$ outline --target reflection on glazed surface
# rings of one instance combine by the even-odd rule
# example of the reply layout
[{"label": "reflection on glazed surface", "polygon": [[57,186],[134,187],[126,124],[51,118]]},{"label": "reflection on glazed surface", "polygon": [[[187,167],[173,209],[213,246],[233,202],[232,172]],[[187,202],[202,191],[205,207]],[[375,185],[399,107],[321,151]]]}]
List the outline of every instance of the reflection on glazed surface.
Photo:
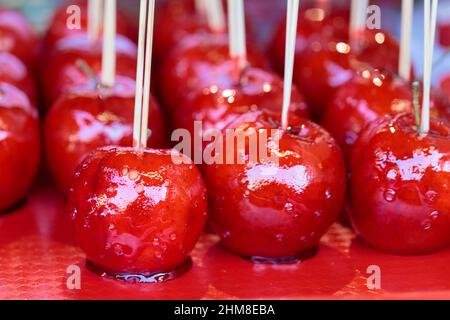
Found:
[{"label": "reflection on glazed surface", "polygon": [[40,160],[40,136],[39,121],[37,111],[24,93],[12,85],[0,81],[0,187],[0,213],[12,207],[24,197],[27,193],[37,172]]},{"label": "reflection on glazed surface", "polygon": [[[414,112],[413,99],[413,91],[410,85],[399,77],[389,72],[367,67],[359,69],[352,79],[338,89],[334,97],[326,110],[322,124],[333,136],[342,148],[347,159],[349,159],[353,145],[362,129],[369,123],[384,115],[391,113]],[[434,96],[431,105],[431,112],[432,116],[448,117],[449,112],[449,106],[441,101],[438,96]]]},{"label": "reflection on glazed surface", "polygon": [[74,185],[69,195],[70,216],[75,227],[78,242],[87,255],[88,260],[110,274],[118,273],[145,274],[171,271],[184,262],[200,236],[207,215],[206,190],[198,170],[191,164],[176,165],[172,163],[171,150],[152,150],[140,151],[130,148],[117,148],[111,147],[101,149],[91,154],[77,171]]},{"label": "reflection on glazed surface", "polygon": [[[131,146],[134,115],[135,93],[135,83],[130,79],[118,77],[114,88],[105,88],[99,87],[92,89],[83,87],[72,89],[73,93],[67,94],[58,100],[51,108],[46,118],[45,125],[45,133],[46,153],[48,165],[53,177],[62,191],[66,193],[70,187],[73,179],[73,174],[78,166],[88,154],[99,147],[112,145],[121,146]],[[148,141],[149,146],[156,147],[164,147],[165,139],[165,130],[162,116],[155,99],[150,100],[149,127],[152,133]]]},{"label": "reflection on glazed surface", "polygon": [[377,248],[386,251],[399,254],[421,254],[437,251],[447,246],[450,242],[449,230],[450,223],[450,129],[446,123],[432,120],[430,133],[423,135],[418,134],[413,114],[401,114],[396,116],[380,118],[362,132],[353,152],[351,166],[351,191],[350,198],[352,222],[364,239]]},{"label": "reflection on glazed surface", "polygon": [[30,73],[25,65],[17,58],[13,55],[9,53],[5,52],[0,52],[0,82],[5,82],[11,84],[24,91],[28,96],[33,104],[36,105],[37,99],[37,95],[35,86],[34,81]]},{"label": "reflection on glazed surface", "polygon": [[[85,35],[77,35],[65,38],[57,42],[46,58],[45,64],[42,68],[42,85],[44,93],[46,108],[50,107],[52,103],[64,93],[70,91],[72,87],[87,84],[94,81],[94,78],[100,79],[102,60],[102,44],[101,40],[94,43]],[[131,40],[120,35],[116,36],[116,75],[135,79],[136,75],[137,47]],[[80,62],[89,68],[87,73],[86,68],[80,67]]]},{"label": "reflection on glazed surface", "polygon": [[[183,41],[177,45],[163,61],[162,65],[159,70],[161,81],[158,83],[159,87],[159,94],[164,106],[170,110],[180,108],[190,91],[203,87],[222,84],[222,80],[232,67],[232,62],[230,58],[229,49],[228,36],[217,34],[194,34],[183,39]],[[265,57],[250,46],[248,50],[247,58],[249,65],[253,67],[264,68],[268,68],[268,63]]]},{"label": "reflection on glazed surface", "polygon": [[[182,107],[175,110],[172,119],[172,125],[176,128],[185,128],[193,132],[193,121],[203,121],[203,130],[210,129],[216,129],[223,130],[237,118],[241,115],[249,111],[263,110],[270,113],[277,114],[281,114],[283,94],[283,81],[275,74],[256,68],[250,68],[245,70],[240,80],[240,84],[235,84],[235,82],[231,77],[231,66],[229,66],[219,82],[210,85],[209,87],[191,92]],[[307,107],[298,91],[293,86],[290,110],[291,117],[300,116],[308,117],[308,112]]]},{"label": "reflection on glazed surface", "polygon": [[[279,141],[279,149],[270,152],[276,152],[278,164],[269,161],[243,164],[205,166],[205,180],[209,192],[211,221],[216,231],[222,238],[224,245],[243,256],[255,256],[269,258],[284,258],[295,257],[315,247],[321,236],[336,219],[342,207],[345,193],[345,168],[341,153],[333,139],[320,127],[304,119],[291,119],[292,127],[283,133]],[[235,121],[230,127],[248,131],[252,128],[280,128],[273,125],[279,120],[269,115],[254,111],[252,120],[248,114]],[[264,147],[272,148],[270,144]]]},{"label": "reflection on glazed surface", "polygon": [[21,60],[29,67],[33,67],[36,57],[38,45],[38,38],[30,22],[18,11],[4,8],[0,8],[0,30],[1,38],[0,51],[4,52],[8,52],[19,58]]}]

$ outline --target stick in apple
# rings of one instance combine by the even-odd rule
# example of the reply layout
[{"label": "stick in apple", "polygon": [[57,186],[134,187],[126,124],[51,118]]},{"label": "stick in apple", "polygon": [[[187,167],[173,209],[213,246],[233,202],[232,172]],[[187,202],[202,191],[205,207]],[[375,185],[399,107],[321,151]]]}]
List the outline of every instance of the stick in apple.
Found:
[{"label": "stick in apple", "polygon": [[357,48],[361,34],[364,30],[366,25],[367,14],[368,0],[352,0],[351,5],[350,27],[349,34],[350,43],[352,48]]},{"label": "stick in apple", "polygon": [[230,56],[234,64],[233,78],[238,82],[242,73],[245,68],[247,64],[246,36],[245,31],[245,24],[244,5],[243,0],[228,0],[228,20],[230,43]]},{"label": "stick in apple", "polygon": [[146,33],[148,5],[148,0],[140,0],[139,30],[138,43],[137,71],[136,74],[136,88],[135,101],[133,129],[133,147],[142,149],[146,147],[146,145],[141,145],[141,126],[143,98],[144,74],[145,51]]},{"label": "stick in apple", "polygon": [[115,81],[116,63],[116,5],[116,0],[105,0],[104,13],[104,28],[103,43],[102,64],[101,83],[105,86],[110,87],[114,86]]},{"label": "stick in apple", "polygon": [[100,31],[100,27],[102,20],[102,10],[103,0],[88,0],[88,19],[87,26],[88,36],[91,40],[92,41],[97,41],[99,37]]},{"label": "stick in apple", "polygon": [[140,149],[145,149],[147,146],[148,134],[148,121],[150,97],[151,65],[152,50],[153,44],[154,15],[155,7],[155,0],[140,0],[140,7],[139,30],[138,55],[136,82],[136,91],[134,117],[133,136],[133,146]]},{"label": "stick in apple", "polygon": [[299,6],[299,0],[288,0],[286,32],[285,66],[284,75],[284,89],[283,96],[282,119],[282,126],[285,131],[288,127],[288,114],[291,98],[293,75],[295,52],[296,39],[297,33],[297,29]]},{"label": "stick in apple", "polygon": [[411,44],[412,28],[413,16],[414,0],[402,0],[402,10],[401,33],[400,51],[399,66],[399,75],[404,79],[409,82],[411,75]]},{"label": "stick in apple", "polygon": [[148,121],[150,100],[151,76],[151,72],[152,60],[154,20],[155,4],[155,0],[149,0],[148,8],[147,21],[145,62],[144,67],[144,81],[143,104],[142,108],[141,131],[141,146],[147,145],[148,137]]},{"label": "stick in apple", "polygon": [[430,11],[430,0],[424,0],[424,55],[423,92],[422,111],[420,129],[420,134],[425,134],[429,132],[430,126],[430,101],[431,83],[432,67],[434,48],[436,28],[437,16],[438,0],[431,0],[431,14]]},{"label": "stick in apple", "polygon": [[206,14],[206,10],[207,0],[195,0],[195,7],[197,15],[201,18],[204,18]]},{"label": "stick in apple", "polygon": [[209,28],[215,33],[224,33],[226,29],[225,17],[223,5],[221,0],[210,0],[205,3],[206,15],[208,23]]}]

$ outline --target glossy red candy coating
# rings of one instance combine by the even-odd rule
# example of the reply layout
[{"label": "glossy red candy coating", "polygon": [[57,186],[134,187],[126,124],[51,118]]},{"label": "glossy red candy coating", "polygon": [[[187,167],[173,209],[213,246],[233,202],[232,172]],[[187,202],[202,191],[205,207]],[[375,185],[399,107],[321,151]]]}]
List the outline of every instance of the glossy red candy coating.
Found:
[{"label": "glossy red candy coating", "polygon": [[312,114],[314,119],[321,119],[326,106],[336,90],[345,83],[352,77],[353,73],[350,62],[349,51],[347,51],[348,45],[342,42],[339,43],[334,41],[328,41],[324,43],[315,42],[310,45],[299,54],[296,55],[296,60],[294,70],[294,81],[302,93],[311,109]]},{"label": "glossy red candy coating", "polygon": [[450,246],[450,173],[450,128],[447,123],[431,120],[431,132],[423,136],[417,133],[414,116],[408,113],[380,118],[363,131],[355,146],[351,164],[352,179],[350,197],[351,219],[355,228],[369,244],[380,250],[396,254],[428,254]]},{"label": "glossy red candy coating", "polygon": [[28,96],[32,104],[36,105],[37,100],[37,96],[35,84],[33,79],[30,73],[27,68],[23,63],[23,62],[10,53],[4,52],[0,52],[0,82],[5,82],[11,84],[25,92]]},{"label": "glossy red candy coating", "polygon": [[[47,65],[44,68],[41,77],[47,108],[62,94],[71,88],[89,80],[89,76],[77,63],[77,61],[82,61],[87,64],[93,73],[99,78],[101,77],[102,55],[102,40],[93,43],[85,34],[62,39],[58,41],[48,57]],[[136,69],[137,49],[134,43],[130,40],[122,36],[118,35],[116,39],[116,74],[134,79],[136,76]]]},{"label": "glossy red candy coating", "polygon": [[364,68],[355,73],[351,80],[339,88],[330,103],[327,107],[321,123],[333,136],[338,142],[347,158],[348,158],[355,142],[361,130],[370,122],[375,120],[379,117],[392,112],[410,112],[414,110],[413,104],[412,93],[409,85],[402,79],[389,73],[370,68]]},{"label": "glossy red candy coating", "polygon": [[178,44],[181,40],[190,35],[198,33],[212,33],[205,20],[197,14],[195,10],[194,1],[172,0],[171,1],[167,1],[159,6],[155,13],[155,25],[154,44],[155,42],[153,55],[156,61],[159,61],[164,58],[167,53]]},{"label": "glossy red candy coating", "polygon": [[88,157],[79,168],[68,202],[72,220],[80,247],[85,251],[88,260],[107,272],[115,274],[145,274],[171,271],[184,262],[200,237],[207,215],[206,189],[198,169],[192,164],[173,164],[170,150],[153,150],[137,151],[131,148],[117,148],[111,147],[97,150]]},{"label": "glossy red candy coating", "polygon": [[[401,78],[392,74],[392,73],[371,68],[362,68],[354,75],[351,80],[339,88],[334,97],[326,109],[322,124],[333,136],[337,141],[341,147],[347,159],[349,158],[352,148],[362,129],[369,123],[384,115],[391,113],[414,112],[413,99],[413,92],[411,86]],[[437,97],[432,100],[431,109],[432,116],[448,117],[449,107],[444,104]],[[422,102],[420,97],[419,101]]]},{"label": "glossy red candy coating", "polygon": [[[287,131],[283,131],[279,141],[278,164],[266,159],[252,164],[218,164],[205,167],[205,182],[208,189],[210,208],[210,219],[213,227],[221,237],[224,245],[241,256],[272,258],[293,258],[317,246],[319,240],[329,227],[337,218],[344,204],[346,179],[345,165],[339,148],[330,135],[319,126],[305,119],[295,118],[291,123],[292,127]],[[247,114],[230,126],[238,130],[263,129],[278,129],[277,118],[266,114],[257,113],[253,118]],[[269,145],[268,150],[274,150]]]},{"label": "glossy red candy coating", "polygon": [[370,67],[385,69],[396,73],[398,62],[398,54],[399,50],[398,45],[393,38],[383,31],[379,31],[375,32],[368,30],[362,34],[358,48],[351,48],[345,40],[331,39],[320,39],[316,41],[311,41],[303,51],[297,53],[294,74],[294,81],[304,96],[308,104],[311,108],[314,118],[320,120],[327,105],[333,96],[334,92],[351,78],[353,74],[352,69],[357,69],[362,65],[368,64]]},{"label": "glossy red candy coating", "polygon": [[[63,192],[67,193],[73,180],[73,175],[77,167],[89,153],[100,147],[112,145],[121,146],[132,146],[133,142],[132,137],[134,114],[135,83],[132,79],[118,78],[116,84],[112,89],[104,88],[82,88],[63,95],[51,108],[45,120],[45,137],[46,155],[48,166],[53,177],[59,187]],[[165,128],[162,115],[156,102],[153,98],[150,103],[149,128],[153,131],[147,143],[153,147],[163,147],[165,143]]]},{"label": "glossy red candy coating", "polygon": [[[223,74],[232,68],[233,63],[230,58],[228,36],[226,35],[204,34],[195,34],[185,38],[182,42],[175,47],[163,61],[159,70],[160,80],[157,84],[160,98],[164,107],[169,110],[173,110],[180,106],[185,98],[191,91],[212,83],[224,75]],[[268,64],[266,58],[254,49],[249,48],[247,59],[249,64],[253,67],[263,68],[267,68]]]},{"label": "glossy red candy coating", "polygon": [[[255,68],[249,68],[244,73],[239,84],[235,84],[230,75],[231,69],[224,73],[218,81],[203,89],[197,89],[189,94],[181,108],[175,109],[172,116],[172,124],[174,128],[185,128],[193,132],[193,125],[194,121],[203,121],[203,130],[210,129],[217,129],[221,130],[225,128],[238,117],[242,114],[249,111],[263,110],[270,113],[281,114],[283,93],[283,81],[276,75],[270,72]],[[293,86],[290,110],[290,115],[304,116],[308,116],[308,109],[301,96]]]},{"label": "glossy red candy coating", "polygon": [[28,66],[32,66],[36,57],[38,41],[37,37],[31,24],[20,12],[10,9],[0,8],[0,52],[8,52],[14,55],[23,61]]},{"label": "glossy red candy coating", "polygon": [[24,197],[28,191],[38,170],[40,155],[40,136],[39,123],[37,111],[31,103],[25,93],[13,86],[4,82],[0,82],[0,166],[1,170],[0,179],[0,212],[8,209],[14,205]]},{"label": "glossy red candy coating", "polygon": [[[53,15],[43,41],[45,49],[47,50],[51,49],[58,41],[66,37],[84,35],[87,33],[88,17],[87,1],[83,0],[71,1],[57,8]],[[117,34],[120,34],[134,40],[136,36],[127,17],[121,10],[117,10],[117,24],[116,28]],[[67,13],[68,7],[74,5],[78,6],[80,10],[80,28],[70,29],[67,26],[68,21],[71,16],[72,15]]]}]

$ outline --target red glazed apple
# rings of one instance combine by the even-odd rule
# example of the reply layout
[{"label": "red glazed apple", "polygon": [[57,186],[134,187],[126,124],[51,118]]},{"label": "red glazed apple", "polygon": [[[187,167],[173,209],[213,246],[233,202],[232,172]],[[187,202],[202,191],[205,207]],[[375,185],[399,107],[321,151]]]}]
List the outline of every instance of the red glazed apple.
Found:
[{"label": "red glazed apple", "polygon": [[[181,107],[174,110],[172,116],[172,124],[174,128],[185,128],[193,132],[194,121],[202,121],[203,130],[212,129],[217,129],[222,130],[242,114],[250,111],[263,110],[269,113],[281,114],[283,94],[283,81],[276,75],[270,72],[255,68],[250,68],[244,71],[240,83],[236,84],[230,76],[232,66],[228,65],[229,69],[223,73],[216,82],[212,83],[207,88],[200,88],[191,92],[187,97]],[[301,96],[293,86],[290,114],[298,116],[308,116],[308,109]]]},{"label": "red glazed apple", "polygon": [[8,52],[14,55],[23,61],[28,66],[32,66],[34,62],[37,52],[37,46],[38,42],[37,37],[31,24],[20,12],[10,9],[0,8],[0,52]]},{"label": "red glazed apple", "polygon": [[314,119],[321,119],[326,106],[336,90],[350,79],[353,75],[353,71],[351,67],[349,55],[350,51],[350,46],[344,42],[326,41],[325,43],[313,42],[309,45],[300,53],[296,55],[296,63],[294,69],[294,81],[304,96],[311,110]]},{"label": "red glazed apple", "polygon": [[[74,36],[85,35],[87,31],[88,17],[87,19],[88,14],[87,1],[83,0],[79,0],[77,1],[71,1],[59,7],[54,13],[51,21],[44,38],[44,46],[46,50],[50,49],[60,40],[67,37]],[[121,10],[117,10],[117,24],[116,29],[117,33],[127,37],[133,41],[136,37],[130,22],[125,14]],[[67,12],[70,6],[74,6],[75,4],[80,10],[80,28],[69,29],[67,25],[71,14]]]},{"label": "red glazed apple", "polygon": [[[134,114],[135,88],[135,81],[117,76],[116,84],[113,88],[91,87],[74,88],[71,92],[64,95],[51,107],[45,121],[45,137],[46,155],[49,169],[55,181],[61,190],[66,193],[69,189],[73,179],[73,175],[77,167],[89,153],[99,147],[111,145],[120,146],[127,146],[132,145],[132,134]],[[156,101],[152,99],[150,105],[149,124],[152,132],[148,142],[150,146],[157,147],[165,146],[165,130],[161,113]]]},{"label": "red glazed apple", "polygon": [[40,155],[40,147],[39,124],[37,110],[32,105],[25,93],[13,86],[4,82],[0,82],[0,166],[1,170],[0,179],[0,212],[9,209],[22,199],[28,191],[38,170]]},{"label": "red glazed apple", "polygon": [[325,109],[333,96],[334,92],[351,78],[353,74],[352,69],[357,68],[361,65],[367,64],[375,68],[380,68],[388,70],[396,70],[398,63],[398,44],[387,34],[379,31],[375,34],[368,29],[363,35],[359,48],[351,48],[346,42],[333,40],[312,41],[302,52],[297,54],[294,76],[294,80],[312,110],[314,118],[320,120],[322,117]]},{"label": "red glazed apple", "polygon": [[[268,158],[242,164],[215,164],[206,166],[204,174],[210,201],[210,218],[213,228],[221,236],[223,245],[242,256],[275,259],[295,258],[317,247],[320,238],[337,218],[344,204],[346,180],[345,165],[339,148],[331,136],[319,126],[303,118],[291,118],[291,128],[281,132],[278,148],[269,143],[261,144],[270,152],[275,153],[275,160]],[[228,127],[244,132],[280,129],[278,118],[261,112],[245,114]],[[245,147],[245,158],[249,157],[250,146],[247,139]],[[235,147],[230,150],[225,148],[226,152],[236,152]]]},{"label": "red glazed apple", "polygon": [[[195,34],[186,38],[172,50],[164,60],[159,71],[161,81],[158,82],[159,88],[159,95],[164,107],[173,110],[180,106],[188,93],[199,88],[214,82],[216,79],[221,78],[226,71],[231,69],[232,63],[229,53],[229,47],[228,36],[224,35],[204,34]],[[253,67],[266,68],[269,64],[263,56],[253,49],[249,49],[248,58],[249,65]]]},{"label": "red glazed apple", "polygon": [[195,10],[194,1],[176,0],[170,0],[172,1],[167,1],[159,6],[155,13],[155,25],[156,25],[154,37],[155,37],[154,56],[155,60],[160,61],[173,48],[183,39],[188,36],[197,33],[211,33],[211,32],[204,18],[198,15]]},{"label": "red glazed apple", "polygon": [[153,281],[169,280],[173,275],[172,271],[187,261],[189,253],[200,237],[207,215],[206,189],[199,172],[193,164],[173,164],[172,159],[173,150],[150,150],[140,151],[130,148],[109,147],[99,149],[88,156],[78,170],[68,201],[72,220],[79,245],[86,253],[88,261],[97,268],[111,275],[127,280],[135,278],[155,277]]},{"label": "red glazed apple", "polygon": [[[388,72],[370,68],[364,68],[357,71],[351,80],[339,88],[334,97],[326,109],[322,124],[333,136],[337,140],[348,160],[353,146],[361,130],[369,123],[384,115],[391,113],[413,112],[413,93],[410,85],[399,77]],[[432,101],[431,109],[432,115],[436,116],[447,117],[450,111],[449,106],[440,101],[439,97],[435,97]]]},{"label": "red glazed apple", "polygon": [[431,120],[431,130],[426,136],[418,133],[413,113],[407,113],[382,117],[364,129],[354,148],[351,164],[350,216],[354,226],[364,240],[377,249],[395,254],[428,254],[450,246],[450,173],[450,127],[446,123],[435,120]]},{"label": "red glazed apple", "polygon": [[0,82],[5,82],[11,84],[25,92],[29,97],[32,104],[36,106],[37,99],[37,95],[34,81],[27,68],[21,61],[13,55],[9,53],[5,52],[0,52]]},{"label": "red glazed apple", "polygon": [[[46,103],[47,108],[62,94],[74,86],[85,83],[91,75],[86,73],[81,64],[88,66],[89,72],[94,74],[100,79],[102,60],[102,40],[93,43],[88,39],[87,35],[78,35],[60,40],[55,46],[48,58],[47,65],[45,66],[41,75]],[[122,36],[118,35],[116,39],[116,74],[122,76],[132,78],[136,78],[136,65],[137,49],[134,43],[130,40]]]}]

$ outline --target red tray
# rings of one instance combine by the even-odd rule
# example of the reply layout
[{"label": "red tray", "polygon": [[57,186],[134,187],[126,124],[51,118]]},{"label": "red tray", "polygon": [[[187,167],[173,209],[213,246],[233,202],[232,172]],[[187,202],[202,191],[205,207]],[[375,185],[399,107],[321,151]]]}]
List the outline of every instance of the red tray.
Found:
[{"label": "red tray", "polygon": [[[383,254],[369,248],[356,237],[352,231],[339,225],[334,225],[322,240],[319,252],[315,257],[294,265],[267,265],[255,264],[234,255],[222,248],[215,235],[204,235],[192,254],[193,267],[187,274],[175,280],[160,284],[130,284],[117,280],[102,278],[85,268],[85,255],[72,243],[71,230],[64,211],[64,200],[50,185],[40,185],[35,188],[24,205],[10,213],[0,216],[0,299],[349,299],[450,299],[450,250],[432,255],[417,257],[402,257]],[[67,286],[67,268],[72,265],[81,267],[81,290],[70,290]],[[381,289],[369,290],[367,286],[367,268],[372,265],[380,266],[381,272]]]}]

